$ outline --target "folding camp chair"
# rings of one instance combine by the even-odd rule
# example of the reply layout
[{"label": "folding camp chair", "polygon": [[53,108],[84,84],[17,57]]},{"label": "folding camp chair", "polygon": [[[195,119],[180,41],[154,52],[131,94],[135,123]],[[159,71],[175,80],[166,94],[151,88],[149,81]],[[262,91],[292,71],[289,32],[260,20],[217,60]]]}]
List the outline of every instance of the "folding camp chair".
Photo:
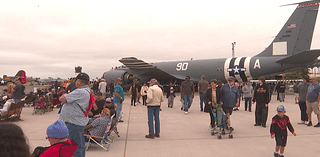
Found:
[{"label": "folding camp chair", "polygon": [[116,120],[115,117],[113,121],[115,122],[112,122],[111,127],[111,128],[108,133],[108,141],[113,142],[114,138],[115,138],[112,134],[113,131],[118,137],[120,137],[119,132],[117,130],[117,124],[118,124],[120,119],[121,119],[120,115]]},{"label": "folding camp chair", "polygon": [[12,121],[21,120],[20,117],[22,110],[22,109],[24,106],[24,101],[20,101],[16,103],[12,103],[9,108],[7,113],[3,115],[0,115],[0,120],[7,121]]},{"label": "folding camp chair", "polygon": [[[86,151],[88,151],[91,146],[92,142],[96,143],[98,145],[104,149],[104,150],[108,151],[110,144],[109,142],[108,144],[108,134],[111,128],[112,120],[113,122],[114,114],[110,119],[108,123],[107,127],[103,136],[102,137],[100,136],[96,136],[84,134],[85,137],[88,137],[88,141],[86,147]],[[99,143],[97,140],[97,139],[101,140]],[[106,146],[106,147],[104,146],[105,144]]]}]

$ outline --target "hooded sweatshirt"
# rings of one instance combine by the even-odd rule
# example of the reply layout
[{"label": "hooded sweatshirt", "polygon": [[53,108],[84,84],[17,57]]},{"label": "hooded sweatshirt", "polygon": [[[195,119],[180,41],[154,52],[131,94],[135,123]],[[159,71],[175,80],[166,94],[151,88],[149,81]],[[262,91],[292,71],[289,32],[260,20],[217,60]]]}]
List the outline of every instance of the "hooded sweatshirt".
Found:
[{"label": "hooded sweatshirt", "polygon": [[258,84],[255,89],[254,92],[253,102],[268,104],[270,100],[269,99],[269,91],[267,85],[265,84],[262,85]]}]

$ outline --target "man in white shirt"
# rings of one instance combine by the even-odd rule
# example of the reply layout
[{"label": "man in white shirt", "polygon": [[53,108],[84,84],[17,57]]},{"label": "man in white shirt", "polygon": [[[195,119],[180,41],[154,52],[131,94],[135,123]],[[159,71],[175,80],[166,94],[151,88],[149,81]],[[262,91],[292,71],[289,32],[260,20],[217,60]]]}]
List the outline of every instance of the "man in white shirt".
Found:
[{"label": "man in white shirt", "polygon": [[106,95],[106,90],[107,84],[104,79],[101,79],[99,85],[99,91],[102,93],[103,97],[104,99]]}]

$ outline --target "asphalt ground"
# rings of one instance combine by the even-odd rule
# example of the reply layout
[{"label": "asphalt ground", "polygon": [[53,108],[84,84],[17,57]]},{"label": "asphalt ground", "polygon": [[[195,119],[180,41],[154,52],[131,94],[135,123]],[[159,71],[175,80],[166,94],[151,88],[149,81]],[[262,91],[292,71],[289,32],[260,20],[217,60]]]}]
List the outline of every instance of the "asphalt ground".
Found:
[{"label": "asphalt ground", "polygon": [[[114,141],[110,146],[108,152],[96,145],[94,145],[86,152],[86,156],[91,157],[103,157],[107,156],[120,157],[136,157],[140,156],[157,157],[207,157],[211,156],[240,157],[252,156],[257,157],[269,157],[273,156],[275,144],[275,140],[270,138],[270,129],[271,119],[276,113],[276,107],[281,104],[286,106],[288,115],[297,134],[295,137],[289,132],[287,146],[285,150],[285,156],[291,157],[310,156],[315,157],[320,155],[320,128],[310,127],[305,125],[297,124],[300,120],[300,113],[299,106],[295,104],[293,95],[286,95],[285,102],[280,102],[275,100],[275,95],[273,95],[269,108],[269,112],[267,124],[267,128],[254,126],[254,112],[249,112],[244,110],[244,101],[241,101],[240,111],[235,111],[231,117],[232,126],[234,126],[233,139],[229,139],[227,135],[222,136],[222,139],[217,139],[217,136],[211,136],[209,129],[209,117],[208,113],[200,112],[198,95],[196,94],[188,115],[186,115],[180,110],[181,104],[179,95],[175,98],[173,108],[167,108],[167,99],[163,102],[162,109],[160,113],[160,126],[161,124],[160,138],[150,139],[144,137],[148,133],[147,118],[147,107],[140,105],[135,106],[130,106],[130,98],[126,95],[123,108],[124,117],[123,118],[124,122],[118,124],[118,130],[120,133],[120,137],[115,137]],[[23,121],[13,122],[23,129],[28,139],[31,151],[38,146],[48,146],[49,142],[45,139],[47,126],[59,118],[57,107],[53,112],[48,112],[42,115],[32,115],[33,107],[24,107],[21,117]],[[313,113],[312,117],[314,126],[317,122],[316,117]],[[254,111],[256,105],[253,105],[253,111]]]}]

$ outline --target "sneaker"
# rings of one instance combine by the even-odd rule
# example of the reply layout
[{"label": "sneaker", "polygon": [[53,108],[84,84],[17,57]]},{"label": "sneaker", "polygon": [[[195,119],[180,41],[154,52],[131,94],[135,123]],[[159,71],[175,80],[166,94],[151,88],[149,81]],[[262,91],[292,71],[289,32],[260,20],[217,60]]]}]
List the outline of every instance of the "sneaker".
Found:
[{"label": "sneaker", "polygon": [[212,131],[214,129],[210,124],[209,127],[209,131]]},{"label": "sneaker", "polygon": [[279,157],[279,153],[275,152],[274,153],[274,157]]},{"label": "sneaker", "polygon": [[305,124],[305,121],[300,121],[302,122],[298,122],[298,124]]},{"label": "sneaker", "polygon": [[310,120],[309,123],[308,122],[307,126],[312,126],[312,122]]},{"label": "sneaker", "polygon": [[155,135],[153,134],[149,134],[144,137],[147,138],[154,139],[155,137]]},{"label": "sneaker", "polygon": [[254,126],[261,126],[261,124],[254,124]]},{"label": "sneaker", "polygon": [[217,132],[219,131],[215,128],[213,129],[215,134],[219,133]]},{"label": "sneaker", "polygon": [[159,135],[161,134],[157,133],[156,132],[155,137],[159,138],[161,136]]},{"label": "sneaker", "polygon": [[185,114],[186,115],[189,113],[186,111]]},{"label": "sneaker", "polygon": [[233,127],[228,127],[228,129],[231,133],[234,129]]},{"label": "sneaker", "polygon": [[318,123],[318,124],[313,127],[320,127],[320,123]]}]

